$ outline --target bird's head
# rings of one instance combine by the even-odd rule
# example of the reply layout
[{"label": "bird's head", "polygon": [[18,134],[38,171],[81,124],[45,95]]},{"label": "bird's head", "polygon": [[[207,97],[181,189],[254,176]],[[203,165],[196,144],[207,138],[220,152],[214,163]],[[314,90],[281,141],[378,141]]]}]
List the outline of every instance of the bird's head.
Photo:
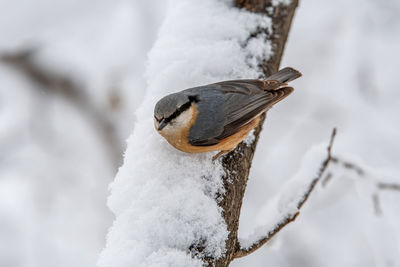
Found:
[{"label": "bird's head", "polygon": [[154,119],[155,127],[160,133],[163,129],[180,128],[190,121],[192,115],[187,111],[190,111],[193,102],[197,102],[197,97],[193,96],[181,92],[168,95],[159,100],[156,105],[154,111]]}]

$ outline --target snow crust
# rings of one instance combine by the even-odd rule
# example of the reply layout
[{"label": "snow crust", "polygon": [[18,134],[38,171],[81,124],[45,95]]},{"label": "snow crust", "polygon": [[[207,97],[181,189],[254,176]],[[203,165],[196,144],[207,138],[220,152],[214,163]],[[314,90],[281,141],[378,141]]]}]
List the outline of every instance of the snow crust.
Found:
[{"label": "snow crust", "polygon": [[272,0],[272,5],[276,6],[280,4],[288,5],[293,1],[291,0]]},{"label": "snow crust", "polygon": [[250,147],[252,145],[256,138],[254,133],[255,131],[255,129],[253,129],[243,141],[246,145]]},{"label": "snow crust", "polygon": [[[142,104],[137,111],[137,122],[133,133],[129,139],[124,163],[111,186],[112,193],[107,203],[116,217],[107,237],[107,244],[98,261],[99,267],[152,266],[202,266],[201,257],[208,256],[216,258],[223,256],[228,232],[217,203],[220,195],[224,193],[222,178],[224,173],[220,162],[210,160],[215,153],[197,154],[188,154],[178,151],[169,145],[155,130],[153,124],[153,109],[157,100],[166,94],[190,87],[233,78],[254,78],[260,76],[261,72],[257,66],[259,60],[266,59],[270,52],[267,48],[265,36],[260,36],[250,43],[246,41],[247,37],[259,27],[270,28],[270,20],[265,17],[232,8],[230,1],[189,1],[178,0],[171,1],[164,23],[160,30],[158,39],[150,53],[146,75],[148,84],[145,97]],[[205,247],[201,255],[188,255],[187,250],[194,246]]]}]

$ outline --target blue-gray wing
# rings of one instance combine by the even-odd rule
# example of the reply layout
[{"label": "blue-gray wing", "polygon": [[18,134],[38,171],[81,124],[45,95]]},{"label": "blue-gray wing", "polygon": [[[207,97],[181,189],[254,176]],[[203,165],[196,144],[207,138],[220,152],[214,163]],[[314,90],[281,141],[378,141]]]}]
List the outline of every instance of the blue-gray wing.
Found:
[{"label": "blue-gray wing", "polygon": [[189,134],[189,143],[193,145],[202,146],[208,146],[217,144],[223,139],[236,133],[245,125],[262,113],[287,96],[293,91],[293,87],[288,87],[286,83],[300,76],[299,72],[295,72],[290,68],[286,68],[273,75],[274,80],[240,80],[226,81],[205,86],[188,89],[184,91],[197,99],[196,103],[198,112],[197,118],[195,123],[191,128]]},{"label": "blue-gray wing", "polygon": [[188,138],[190,144],[200,146],[208,146],[216,144],[220,141],[216,138],[223,133],[226,122],[225,109],[225,94],[214,84],[188,89],[183,92],[196,99],[197,115],[196,121],[190,130]]}]

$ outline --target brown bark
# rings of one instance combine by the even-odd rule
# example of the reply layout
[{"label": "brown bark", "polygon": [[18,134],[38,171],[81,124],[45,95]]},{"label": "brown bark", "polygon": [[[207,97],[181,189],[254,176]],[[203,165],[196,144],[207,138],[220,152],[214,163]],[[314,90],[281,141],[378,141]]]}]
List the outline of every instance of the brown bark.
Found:
[{"label": "brown bark", "polygon": [[[250,147],[242,143],[233,151],[223,158],[222,162],[228,176],[224,178],[224,185],[226,192],[220,204],[223,210],[223,218],[225,219],[229,233],[228,239],[226,242],[226,252],[224,257],[216,260],[207,258],[208,266],[224,267],[229,265],[234,258],[236,253],[240,249],[237,236],[239,223],[240,212],[248,178],[249,172],[259,136],[265,117],[265,113],[261,118],[260,124],[255,130],[255,140]],[[270,59],[262,63],[261,67],[266,77],[278,70],[284,47],[287,38],[291,23],[298,1],[294,0],[288,5],[280,4],[274,7],[271,0],[236,0],[236,6],[240,8],[244,8],[252,12],[263,13],[272,18],[272,32],[265,32],[272,42],[273,54]]]}]

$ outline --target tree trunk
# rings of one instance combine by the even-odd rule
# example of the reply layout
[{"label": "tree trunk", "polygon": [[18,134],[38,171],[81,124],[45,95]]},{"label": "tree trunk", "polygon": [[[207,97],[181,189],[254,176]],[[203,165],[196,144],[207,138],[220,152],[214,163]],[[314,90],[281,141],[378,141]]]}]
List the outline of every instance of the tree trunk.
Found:
[{"label": "tree trunk", "polygon": [[[239,245],[237,236],[239,223],[240,212],[248,178],[249,172],[261,129],[266,116],[264,113],[261,118],[259,126],[254,130],[255,139],[251,146],[242,143],[233,151],[223,158],[223,165],[227,175],[224,179],[224,185],[226,192],[222,200],[219,205],[223,208],[223,218],[225,219],[229,233],[228,239],[226,242],[226,252],[225,257],[218,259],[215,263],[213,259],[208,259],[208,266],[224,267],[229,265],[234,258],[235,253],[239,250]],[[236,0],[236,6],[240,8],[244,8],[252,12],[263,13],[272,18],[272,33],[268,32],[264,32],[270,39],[272,43],[273,53],[269,60],[265,61],[261,66],[265,75],[268,76],[278,70],[281,59],[293,16],[298,3],[298,0],[292,0],[290,4],[283,4],[273,5],[271,0]]]}]

